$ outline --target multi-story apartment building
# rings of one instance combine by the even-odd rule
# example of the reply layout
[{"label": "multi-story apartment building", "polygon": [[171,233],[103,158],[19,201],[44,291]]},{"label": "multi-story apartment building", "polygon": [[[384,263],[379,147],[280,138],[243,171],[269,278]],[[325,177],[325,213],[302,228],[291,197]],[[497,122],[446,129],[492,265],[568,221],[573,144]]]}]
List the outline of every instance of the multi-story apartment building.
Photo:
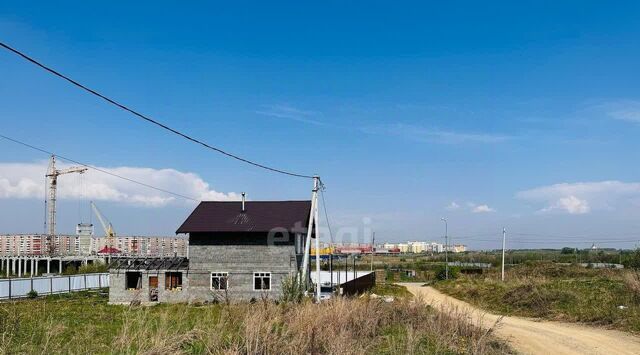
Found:
[{"label": "multi-story apartment building", "polygon": [[429,245],[425,242],[415,241],[407,243],[409,244],[410,251],[413,253],[423,253],[427,251],[427,246]]},{"label": "multi-story apartment building", "polygon": [[184,237],[159,237],[137,236],[122,236],[120,237],[115,237],[113,241],[113,245],[109,245],[109,240],[105,237],[94,237],[92,245],[92,253],[97,253],[107,247],[116,248],[118,254],[130,256],[151,257],[187,257],[188,239]]},{"label": "multi-story apartment building", "polygon": [[[15,235],[0,235],[0,256],[38,256],[43,255],[68,256],[94,255],[107,246],[107,237],[93,237],[86,235],[59,235],[52,237],[40,234],[17,234]],[[184,237],[160,237],[124,236],[114,238],[114,245],[110,246],[118,250],[117,254],[129,256],[152,257],[187,257],[188,239]]]},{"label": "multi-story apartment building", "polygon": [[[76,252],[76,243],[74,236],[57,236],[52,240],[48,236],[37,234],[17,234],[13,235],[0,235],[0,255],[5,256],[15,256],[20,255],[29,256],[48,255],[52,253],[59,255],[71,255]],[[50,246],[54,246],[52,251]]]},{"label": "multi-story apartment building", "polygon": [[[390,250],[388,251],[396,250],[402,253],[443,253],[445,250],[445,245],[441,243],[433,242],[411,241],[404,243],[385,243],[380,246],[383,249]],[[459,244],[449,245],[447,251],[455,253],[465,252],[467,249],[465,245]]]}]

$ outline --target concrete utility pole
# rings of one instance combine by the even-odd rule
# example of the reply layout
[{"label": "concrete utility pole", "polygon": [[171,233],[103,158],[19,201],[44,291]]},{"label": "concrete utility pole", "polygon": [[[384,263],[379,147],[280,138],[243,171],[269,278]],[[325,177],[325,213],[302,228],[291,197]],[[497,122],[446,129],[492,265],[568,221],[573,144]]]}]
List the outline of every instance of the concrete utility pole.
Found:
[{"label": "concrete utility pole", "polygon": [[443,217],[441,219],[445,224],[445,279],[448,280],[449,273],[448,272],[448,226],[447,219]]},{"label": "concrete utility pole", "polygon": [[320,258],[320,243],[319,222],[318,201],[317,197],[320,186],[320,180],[319,176],[314,176],[315,197],[316,201],[315,205],[314,214],[315,237],[316,237],[315,243],[316,259],[316,280],[317,278],[316,287],[316,301],[320,304],[321,298],[321,281]]},{"label": "concrete utility pole", "polygon": [[501,279],[504,283],[505,277],[505,255],[506,235],[506,228],[503,228],[503,232],[502,251],[502,262]]},{"label": "concrete utility pole", "polygon": [[373,272],[374,257],[375,239],[375,232],[372,233],[371,251],[371,271]]},{"label": "concrete utility pole", "polygon": [[316,296],[318,303],[320,300],[320,259],[318,222],[318,201],[317,197],[320,186],[320,176],[314,176],[313,178],[314,184],[312,192],[311,208],[310,212],[309,221],[305,243],[305,253],[304,251],[302,270],[300,279],[301,285],[308,285],[309,275],[309,267],[311,244],[311,236],[315,225],[315,235],[316,241],[315,245],[316,249],[316,265],[317,279]]}]

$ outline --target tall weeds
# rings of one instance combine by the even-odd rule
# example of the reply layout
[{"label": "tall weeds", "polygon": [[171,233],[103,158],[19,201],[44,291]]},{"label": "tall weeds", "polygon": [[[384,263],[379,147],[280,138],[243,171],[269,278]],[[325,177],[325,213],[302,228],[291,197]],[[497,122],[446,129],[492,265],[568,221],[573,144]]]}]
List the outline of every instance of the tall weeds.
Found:
[{"label": "tall weeds", "polygon": [[[317,305],[309,302],[276,304],[269,302],[259,302],[254,304],[180,305],[162,305],[154,307],[136,307],[108,306],[102,301],[84,302],[39,300],[18,302],[14,304],[0,304],[3,319],[0,330],[0,353],[134,353],[153,354],[198,353],[219,354],[355,354],[375,353],[398,354],[469,353],[478,354],[501,353],[510,351],[484,330],[469,321],[469,316],[454,309],[437,312],[420,300],[387,303],[373,299],[355,299],[337,298]],[[65,316],[75,306],[73,317]]]}]

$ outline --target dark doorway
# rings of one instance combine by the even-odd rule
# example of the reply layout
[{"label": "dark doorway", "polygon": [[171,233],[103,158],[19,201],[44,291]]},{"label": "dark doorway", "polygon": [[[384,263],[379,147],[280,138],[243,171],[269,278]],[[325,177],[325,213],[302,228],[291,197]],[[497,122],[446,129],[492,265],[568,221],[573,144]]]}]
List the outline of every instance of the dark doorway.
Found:
[{"label": "dark doorway", "polygon": [[149,276],[149,301],[154,302],[158,301],[158,276]]}]

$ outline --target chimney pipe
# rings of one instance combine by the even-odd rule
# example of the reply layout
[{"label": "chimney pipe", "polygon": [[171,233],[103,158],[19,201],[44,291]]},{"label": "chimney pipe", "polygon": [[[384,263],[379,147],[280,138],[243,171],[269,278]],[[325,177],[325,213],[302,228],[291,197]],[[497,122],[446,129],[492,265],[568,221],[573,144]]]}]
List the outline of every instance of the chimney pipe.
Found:
[{"label": "chimney pipe", "polygon": [[245,192],[242,192],[242,212],[245,212],[245,194],[246,196]]}]

